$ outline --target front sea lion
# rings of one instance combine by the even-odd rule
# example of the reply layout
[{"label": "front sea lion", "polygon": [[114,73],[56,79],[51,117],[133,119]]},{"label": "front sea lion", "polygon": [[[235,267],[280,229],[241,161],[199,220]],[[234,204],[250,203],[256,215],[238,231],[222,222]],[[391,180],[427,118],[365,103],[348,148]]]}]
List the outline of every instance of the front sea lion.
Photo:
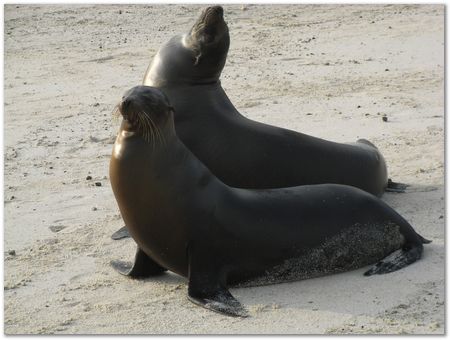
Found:
[{"label": "front sea lion", "polygon": [[110,181],[123,218],[138,246],[134,267],[128,267],[120,262],[112,262],[113,266],[123,273],[133,277],[148,277],[170,270],[189,279],[188,296],[191,301],[209,309],[229,315],[246,316],[246,311],[226,288],[231,284],[271,283],[287,281],[357,268],[377,262],[365,275],[393,272],[421,258],[425,240],[396,212],[375,196],[354,187],[335,184],[310,185],[281,189],[252,190],[229,187],[212,174],[187,148],[178,138],[174,126],[174,111],[165,95],[158,89],[139,85],[127,92],[118,108],[124,118],[114,146],[110,166]]}]

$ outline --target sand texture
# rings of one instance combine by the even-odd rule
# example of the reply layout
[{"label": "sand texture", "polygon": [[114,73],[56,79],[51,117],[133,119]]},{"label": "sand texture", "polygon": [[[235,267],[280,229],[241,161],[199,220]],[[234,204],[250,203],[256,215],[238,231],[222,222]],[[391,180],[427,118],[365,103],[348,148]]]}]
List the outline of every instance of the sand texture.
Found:
[{"label": "sand texture", "polygon": [[249,118],[339,142],[352,142],[364,137],[377,145],[385,157],[391,179],[412,185],[405,194],[384,194],[383,199],[407,219],[419,233],[434,242],[426,246],[423,259],[395,273],[370,277],[362,276],[365,269],[308,280],[262,287],[231,289],[232,293],[249,309],[251,317],[244,319],[222,316],[194,305],[186,299],[186,279],[171,273],[147,280],[131,280],[114,272],[108,264],[113,259],[131,260],[136,248],[133,240],[113,241],[109,236],[123,224],[108,178],[109,161],[118,123],[112,120],[111,112],[125,90],[140,83],[150,60],[161,44],[177,33],[187,31],[196,19],[202,6],[182,5],[5,5],[5,84],[4,101],[5,162],[4,297],[5,333],[10,334],[61,333],[65,334],[108,333],[132,334],[151,333],[220,333],[245,334],[260,333],[321,334],[326,333],[443,334],[444,328],[444,5],[438,5],[284,5],[225,5],[225,17],[230,29],[231,46],[221,82],[236,107]]}]

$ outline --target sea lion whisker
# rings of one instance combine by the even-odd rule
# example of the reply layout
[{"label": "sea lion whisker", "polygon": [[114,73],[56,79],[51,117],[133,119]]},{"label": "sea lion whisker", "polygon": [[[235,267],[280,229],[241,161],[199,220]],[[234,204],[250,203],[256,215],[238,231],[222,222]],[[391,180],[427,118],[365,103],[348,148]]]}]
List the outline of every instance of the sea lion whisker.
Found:
[{"label": "sea lion whisker", "polygon": [[153,147],[155,143],[156,145],[156,137],[157,137],[153,127],[150,121],[149,120],[149,116],[147,112],[145,111],[143,111],[142,118],[144,122],[147,132],[148,130],[151,134]]},{"label": "sea lion whisker", "polygon": [[147,112],[143,112],[145,113],[145,117],[146,123],[149,129],[151,130],[153,138],[154,143],[153,141],[154,146],[159,142],[160,138],[160,136],[156,126],[152,120],[150,116]]},{"label": "sea lion whisker", "polygon": [[165,145],[166,143],[164,136],[161,130],[155,123],[152,119],[150,115],[148,117],[150,121],[153,125],[154,126],[157,133],[162,144]]},{"label": "sea lion whisker", "polygon": [[[154,149],[156,142],[156,137],[154,131],[154,130],[150,124],[149,123],[147,115],[144,111],[142,116],[141,116],[143,123],[143,124],[145,127],[145,134],[146,132],[148,142],[152,144],[152,149]],[[151,136],[151,141],[150,139]]]},{"label": "sea lion whisker", "polygon": [[118,121],[120,116],[121,116],[120,103],[116,104],[112,111],[111,116],[112,114],[112,120],[113,122],[117,122]]},{"label": "sea lion whisker", "polygon": [[135,115],[136,117],[138,127],[138,131],[142,134],[143,138],[148,142],[150,142],[148,134],[148,128],[147,128],[144,120],[143,119],[143,115],[139,113]]},{"label": "sea lion whisker", "polygon": [[154,122],[151,117],[148,113],[144,111],[145,115],[145,119],[147,120],[158,139],[158,141],[162,141],[161,134],[158,127],[157,126]]},{"label": "sea lion whisker", "polygon": [[151,124],[151,123],[148,118],[149,118],[147,114],[146,113],[145,120],[148,128],[151,133],[152,139],[152,149],[153,151],[156,145],[158,136],[157,135],[155,130]]}]

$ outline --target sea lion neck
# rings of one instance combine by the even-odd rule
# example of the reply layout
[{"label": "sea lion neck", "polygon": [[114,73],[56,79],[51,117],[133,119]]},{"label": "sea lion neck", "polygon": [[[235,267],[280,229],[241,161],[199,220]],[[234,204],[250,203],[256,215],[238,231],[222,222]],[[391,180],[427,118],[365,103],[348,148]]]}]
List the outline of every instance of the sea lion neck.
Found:
[{"label": "sea lion neck", "polygon": [[[212,119],[218,119],[218,117],[230,117],[241,116],[228,97],[221,85],[220,81],[211,84],[185,85],[169,86],[161,88],[168,97],[175,110],[174,114],[176,130],[178,131],[180,121],[195,119],[192,117],[209,117]],[[183,142],[184,135],[179,136]]]}]

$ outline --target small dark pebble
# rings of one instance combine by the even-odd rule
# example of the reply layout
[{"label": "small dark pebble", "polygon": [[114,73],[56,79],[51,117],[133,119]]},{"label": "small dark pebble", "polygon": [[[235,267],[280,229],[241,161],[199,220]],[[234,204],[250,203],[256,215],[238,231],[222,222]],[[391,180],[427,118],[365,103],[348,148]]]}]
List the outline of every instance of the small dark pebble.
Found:
[{"label": "small dark pebble", "polygon": [[443,219],[443,217],[445,216],[441,215],[440,214],[439,219]]},{"label": "small dark pebble", "polygon": [[15,250],[9,250],[8,253],[9,255],[13,256],[17,255],[16,254]]},{"label": "small dark pebble", "polygon": [[95,186],[102,186],[102,183],[100,182],[95,182]]},{"label": "small dark pebble", "polygon": [[94,107],[98,107],[100,104],[98,102],[93,105]]},{"label": "small dark pebble", "polygon": [[15,198],[15,196],[11,196],[10,199],[10,200],[14,200]]},{"label": "small dark pebble", "polygon": [[386,72],[390,70],[389,69],[385,69]]},{"label": "small dark pebble", "polygon": [[388,121],[388,117],[387,116],[383,116],[382,118],[383,122],[387,122]]},{"label": "small dark pebble", "polygon": [[309,116],[313,114],[311,113],[307,113],[308,114],[305,114]]},{"label": "small dark pebble", "polygon": [[122,14],[122,10],[119,10],[119,14]]},{"label": "small dark pebble", "polygon": [[357,108],[361,108],[361,105],[358,105]]},{"label": "small dark pebble", "polygon": [[92,180],[92,176],[88,176],[87,175],[86,180]]},{"label": "small dark pebble", "polygon": [[93,206],[92,211],[97,211],[97,209],[98,208],[94,207]]}]

